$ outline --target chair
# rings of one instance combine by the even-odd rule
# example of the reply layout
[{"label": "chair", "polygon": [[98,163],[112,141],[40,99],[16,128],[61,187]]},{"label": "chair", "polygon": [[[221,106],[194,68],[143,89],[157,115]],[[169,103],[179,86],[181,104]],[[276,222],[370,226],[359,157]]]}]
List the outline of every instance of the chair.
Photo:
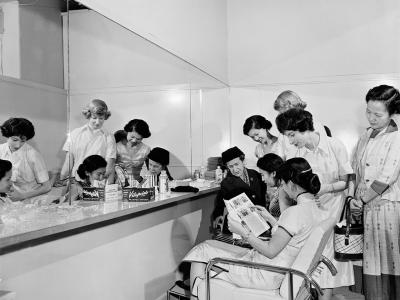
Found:
[{"label": "chair", "polygon": [[[336,275],[336,270],[332,263],[326,258],[322,254],[332,232],[335,220],[331,218],[322,222],[315,227],[290,268],[255,263],[233,259],[215,258],[209,261],[206,268],[206,279],[199,284],[198,291],[198,299],[217,300],[222,299],[237,300],[241,299],[252,300],[294,300],[311,299],[311,287],[314,287],[321,296],[323,292],[315,280],[319,272],[314,272],[319,266],[321,262],[326,265],[322,267],[328,267],[332,274]],[[242,288],[220,279],[210,279],[210,271],[213,265],[218,263],[232,264],[286,274],[286,275],[279,289],[275,290],[262,290]]]}]

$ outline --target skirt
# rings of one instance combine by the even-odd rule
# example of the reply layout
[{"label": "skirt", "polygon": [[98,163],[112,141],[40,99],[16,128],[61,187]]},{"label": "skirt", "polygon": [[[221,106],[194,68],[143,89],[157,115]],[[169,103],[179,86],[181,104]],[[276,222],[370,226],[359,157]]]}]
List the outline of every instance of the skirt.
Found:
[{"label": "skirt", "polygon": [[363,277],[364,294],[366,300],[379,300],[400,299],[400,225],[400,202],[396,202],[387,200],[376,199],[364,206],[364,234]]}]

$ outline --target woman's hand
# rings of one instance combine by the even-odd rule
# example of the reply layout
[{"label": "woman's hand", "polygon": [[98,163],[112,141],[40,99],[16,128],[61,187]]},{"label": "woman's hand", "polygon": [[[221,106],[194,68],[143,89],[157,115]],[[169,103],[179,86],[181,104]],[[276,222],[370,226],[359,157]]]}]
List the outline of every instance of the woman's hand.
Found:
[{"label": "woman's hand", "polygon": [[233,233],[235,233],[241,236],[246,236],[248,233],[248,229],[247,231],[241,223],[235,220],[228,214],[228,226],[229,230]]},{"label": "woman's hand", "polygon": [[265,220],[273,226],[276,222],[276,220],[266,208],[258,205],[256,205],[256,207],[260,214],[264,219]]},{"label": "woman's hand", "polygon": [[14,190],[15,191],[13,191],[9,194],[9,198],[13,201],[21,201],[25,199],[26,198],[25,194],[19,192]]},{"label": "woman's hand", "polygon": [[352,200],[351,198],[350,205],[350,209],[353,210],[362,210],[363,206],[363,203],[361,199],[357,199],[353,198]]}]

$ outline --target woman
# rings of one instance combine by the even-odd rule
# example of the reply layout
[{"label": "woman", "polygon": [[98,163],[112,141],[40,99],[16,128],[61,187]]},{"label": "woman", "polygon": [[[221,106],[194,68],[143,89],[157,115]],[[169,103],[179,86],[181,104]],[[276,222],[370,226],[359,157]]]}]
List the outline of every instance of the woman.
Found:
[{"label": "woman", "polygon": [[[0,208],[5,205],[10,204],[11,202],[7,195],[9,193],[12,186],[11,178],[12,174],[12,163],[9,161],[0,159]],[[1,222],[1,215],[0,217],[0,224]]]},{"label": "woman", "polygon": [[[337,139],[327,136],[325,131],[317,131],[314,129],[313,118],[311,113],[302,109],[292,108],[277,116],[276,123],[279,131],[287,137],[291,145],[295,146],[297,150],[292,156],[305,158],[310,164],[315,172],[319,177],[321,181],[321,188],[318,194],[318,200],[322,209],[329,212],[330,216],[338,219],[344,203],[344,195],[343,191],[347,188],[348,179],[353,173],[346,149],[342,142]],[[326,267],[320,277],[319,282],[320,286],[325,290],[322,299],[332,299],[332,288],[343,286],[349,286],[354,284],[354,276],[351,262],[339,262],[333,259],[333,242],[328,242],[324,255],[331,259],[338,270],[338,274],[334,278]],[[286,206],[281,202],[281,208]]]},{"label": "woman", "polygon": [[147,174],[155,176],[157,176],[157,182],[162,170],[165,170],[169,180],[173,180],[173,178],[170,173],[168,169],[169,162],[170,160],[170,156],[169,151],[160,147],[154,147],[149,153],[145,162],[146,163],[147,171],[148,169]]},{"label": "woman", "polygon": [[280,216],[279,201],[279,188],[280,184],[278,178],[277,180],[276,174],[278,170],[283,164],[282,158],[277,155],[273,153],[269,153],[260,158],[257,162],[257,166],[261,174],[263,180],[267,187],[267,191],[272,189],[274,191],[271,195],[269,204],[267,207],[272,216],[277,218]]},{"label": "woman", "polygon": [[[231,231],[238,234],[251,245],[252,249],[243,248],[217,241],[206,241],[193,248],[183,260],[192,262],[190,277],[190,285],[192,289],[192,299],[197,295],[196,284],[197,278],[205,278],[205,266],[209,260],[215,257],[231,258],[286,267],[291,266],[313,228],[326,217],[316,205],[314,195],[320,190],[320,182],[317,175],[313,173],[312,169],[304,158],[293,158],[283,164],[277,174],[277,178],[282,180],[282,188],[298,203],[284,211],[277,222],[272,220],[275,224],[270,241],[263,241],[246,229],[238,222],[229,217],[229,227]],[[219,273],[217,277],[245,288],[268,289],[278,289],[284,277],[284,274],[278,274],[251,268],[240,267],[231,265],[219,264],[220,268],[229,271]],[[264,211],[262,215],[267,222],[272,221]]]},{"label": "woman", "polygon": [[13,166],[12,178],[13,190],[9,195],[10,199],[14,201],[19,201],[23,200],[47,193],[51,190],[51,185],[48,172],[43,158],[39,152],[26,142],[35,136],[34,126],[29,120],[22,118],[9,118],[1,127],[2,135],[7,138],[7,142],[0,146],[0,159],[9,160]]},{"label": "woman", "polygon": [[72,190],[71,195],[72,201],[77,200],[82,200],[82,194],[83,188],[88,187],[102,187],[106,184],[104,182],[106,170],[107,163],[105,159],[99,155],[91,155],[84,159],[84,161],[78,166],[77,172],[79,179],[72,186]]},{"label": "woman", "polygon": [[225,150],[222,154],[222,162],[229,169],[227,176],[221,183],[221,188],[217,195],[215,206],[212,216],[213,225],[219,217],[224,215],[225,204],[223,200],[226,199],[226,195],[232,191],[238,189],[242,189],[248,191],[252,196],[250,200],[256,205],[266,207],[265,192],[265,185],[262,180],[261,176],[257,171],[246,168],[244,163],[245,155],[237,146]]},{"label": "woman", "polygon": [[141,183],[142,180],[140,174],[143,167],[145,161],[149,153],[151,148],[147,145],[142,142],[143,139],[152,136],[148,125],[145,121],[138,119],[134,119],[125,124],[124,130],[127,134],[127,144],[121,143],[117,143],[117,164],[118,164],[125,169],[128,175],[132,175],[134,179]]},{"label": "woman", "polygon": [[255,155],[258,159],[262,157],[266,154],[271,152],[273,146],[277,140],[277,137],[273,136],[269,131],[272,127],[271,121],[266,120],[263,116],[259,115],[254,115],[248,118],[247,118],[243,126],[243,134],[248,136],[255,141],[259,143],[256,147],[255,151]]},{"label": "woman", "polygon": [[91,155],[99,155],[105,158],[107,162],[107,167],[105,175],[109,182],[113,182],[114,174],[114,165],[116,157],[116,148],[114,136],[102,128],[105,121],[109,118],[111,114],[105,102],[99,99],[93,99],[82,112],[88,123],[81,127],[74,129],[70,134],[63,148],[67,153],[66,157],[60,176],[61,180],[66,179],[71,171],[71,177],[76,177],[78,168],[85,158]]},{"label": "woman", "polygon": [[[307,103],[301,99],[299,95],[292,91],[286,90],[279,94],[277,98],[274,103],[274,109],[280,114],[292,108],[296,108],[304,110],[307,106]],[[284,135],[280,134],[273,150],[273,152],[285,159],[289,157],[293,157],[296,151],[296,147],[293,146]],[[325,126],[318,122],[314,118],[314,125],[315,131],[320,132],[324,132],[327,136],[331,137],[331,132],[329,128]]]},{"label": "woman", "polygon": [[399,184],[400,164],[400,134],[399,130],[400,96],[399,91],[392,86],[380,85],[369,90],[366,96],[366,116],[370,126],[360,138],[357,145],[353,161],[353,166],[356,173],[356,180],[355,193],[349,188],[349,194],[353,196],[352,205],[363,209],[364,215],[364,246],[363,269],[364,276],[363,281],[364,293],[366,300],[400,299],[400,252],[399,248],[400,208],[400,188]]}]

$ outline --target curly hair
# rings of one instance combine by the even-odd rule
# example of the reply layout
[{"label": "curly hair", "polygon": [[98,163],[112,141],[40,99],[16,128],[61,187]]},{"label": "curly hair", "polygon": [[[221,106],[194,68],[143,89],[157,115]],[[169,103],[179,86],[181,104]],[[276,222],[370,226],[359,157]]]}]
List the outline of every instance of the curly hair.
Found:
[{"label": "curly hair", "polygon": [[130,121],[124,126],[124,130],[127,132],[130,132],[135,131],[143,138],[147,138],[151,136],[151,132],[150,132],[148,124],[143,120],[139,119],[134,119]]},{"label": "curly hair", "polygon": [[243,126],[243,134],[247,136],[251,129],[263,129],[270,130],[272,127],[272,123],[261,115],[254,115],[248,118],[247,118]]},{"label": "curly hair", "polygon": [[276,124],[278,129],[280,133],[284,134],[285,131],[297,131],[301,132],[310,131],[314,131],[313,120],[312,114],[305,110],[298,108],[292,108],[278,115],[276,119]]},{"label": "curly hair", "polygon": [[299,97],[295,92],[288,90],[286,90],[278,95],[278,96],[274,103],[274,108],[276,111],[280,111],[281,109],[285,109],[296,108],[305,109],[307,105],[308,104]]},{"label": "curly hair", "polygon": [[111,116],[111,112],[109,111],[107,106],[105,102],[103,100],[97,99],[93,99],[82,111],[82,113],[85,117],[87,119],[91,118],[93,116],[104,116],[105,120],[106,120]]},{"label": "curly hair", "polygon": [[2,124],[0,128],[1,132],[4,137],[8,138],[13,136],[24,137],[28,140],[29,140],[34,137],[35,133],[35,130],[33,124],[28,120],[24,118],[10,118]]}]

